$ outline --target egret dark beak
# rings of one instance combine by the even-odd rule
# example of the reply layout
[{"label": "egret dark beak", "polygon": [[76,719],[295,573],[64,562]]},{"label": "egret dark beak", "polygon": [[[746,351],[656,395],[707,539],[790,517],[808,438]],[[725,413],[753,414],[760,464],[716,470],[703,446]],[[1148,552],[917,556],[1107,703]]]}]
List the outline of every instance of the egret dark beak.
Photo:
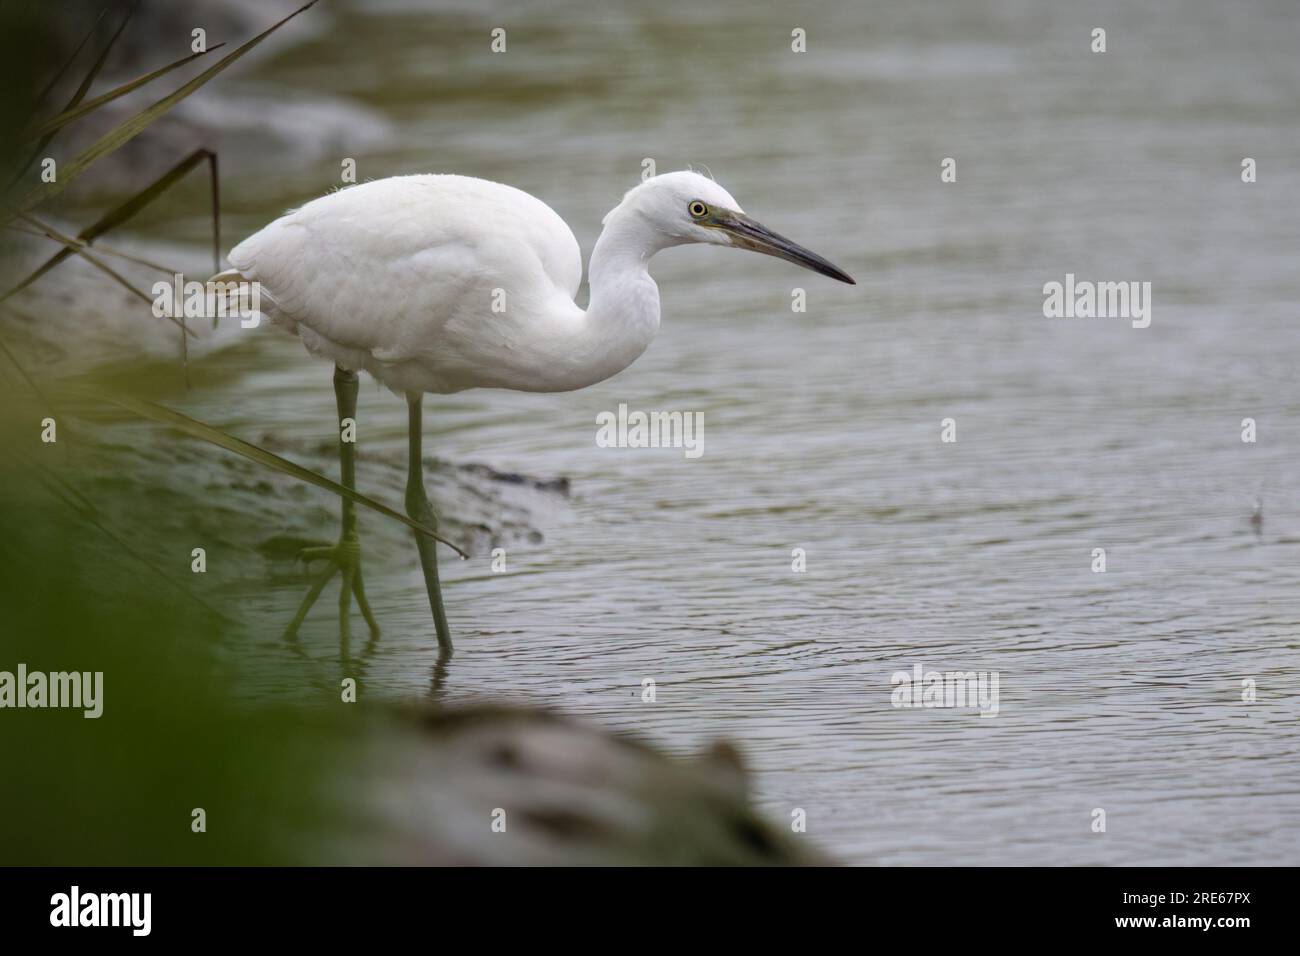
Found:
[{"label": "egret dark beak", "polygon": [[711,224],[727,233],[736,247],[751,250],[779,258],[847,284],[856,284],[854,279],[830,262],[807,249],[768,229],[743,213],[727,211],[718,213]]}]

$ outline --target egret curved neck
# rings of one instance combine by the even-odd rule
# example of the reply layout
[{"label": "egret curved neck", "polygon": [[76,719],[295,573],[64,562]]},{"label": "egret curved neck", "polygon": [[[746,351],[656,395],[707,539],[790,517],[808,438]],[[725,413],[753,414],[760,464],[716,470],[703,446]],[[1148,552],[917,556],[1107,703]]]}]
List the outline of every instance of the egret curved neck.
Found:
[{"label": "egret curved neck", "polygon": [[634,214],[614,212],[594,247],[589,266],[590,303],[585,316],[590,335],[602,344],[600,362],[601,380],[627,367],[648,347],[658,329],[660,318],[660,303],[657,285],[647,271],[649,259],[663,247],[662,240]]}]

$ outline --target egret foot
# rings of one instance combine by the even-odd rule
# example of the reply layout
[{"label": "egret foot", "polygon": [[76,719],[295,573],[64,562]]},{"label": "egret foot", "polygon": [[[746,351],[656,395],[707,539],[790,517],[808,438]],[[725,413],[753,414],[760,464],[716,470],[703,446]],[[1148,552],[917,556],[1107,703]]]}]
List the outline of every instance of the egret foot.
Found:
[{"label": "egret foot", "polygon": [[337,572],[343,574],[339,596],[340,639],[345,642],[350,639],[350,614],[351,598],[355,595],[358,607],[368,626],[372,641],[379,639],[380,631],[365,594],[361,564],[361,552],[359,538],[355,533],[345,533],[334,546],[303,548],[297,557],[306,564],[316,561],[327,561],[327,567],[316,577],[284,635],[286,640],[297,641],[297,633],[309,610],[317,600],[324,588]]}]

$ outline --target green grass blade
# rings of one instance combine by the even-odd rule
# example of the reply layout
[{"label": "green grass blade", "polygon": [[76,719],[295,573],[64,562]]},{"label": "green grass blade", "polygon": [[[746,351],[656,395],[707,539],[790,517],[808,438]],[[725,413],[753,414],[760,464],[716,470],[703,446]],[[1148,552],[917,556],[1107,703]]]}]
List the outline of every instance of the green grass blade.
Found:
[{"label": "green grass blade", "polygon": [[468,555],[459,547],[434,531],[402,514],[358,492],[261,448],[167,407],[115,393],[71,389],[66,394],[115,404],[143,418],[172,427],[293,478],[329,491],[397,521],[450,547],[464,559]]},{"label": "green grass blade", "polygon": [[[132,294],[146,303],[152,306],[153,300],[142,291],[136,288],[124,277],[88,251],[80,241],[64,234],[53,227],[27,215],[19,217],[39,230],[45,237],[53,241],[61,243],[71,252],[81,256]],[[9,298],[8,293],[4,298]]]},{"label": "green grass blade", "polygon": [[[152,307],[155,301],[145,293],[134,286],[128,280],[89,251],[80,240],[67,236],[51,226],[27,214],[22,214],[19,218],[37,228],[49,239],[61,243],[112,279],[132,294]],[[182,329],[185,334],[194,335],[185,328],[184,323],[173,316],[166,317]],[[8,299],[17,289],[0,298],[0,304]]]},{"label": "green grass blade", "polygon": [[43,401],[47,401],[46,397],[35,381],[4,342],[0,339],[0,350],[13,368],[17,370],[20,375],[35,395]]},{"label": "green grass blade", "polygon": [[[66,106],[65,111],[77,107],[82,101],[100,72],[111,51],[138,7],[140,0],[136,0],[122,20]],[[16,170],[6,189],[12,189],[20,180],[23,174],[48,146],[54,135],[53,131],[44,135],[33,149],[31,155]]]},{"label": "green grass blade", "polygon": [[288,21],[313,6],[319,0],[312,0],[228,54],[215,64],[174,91],[103,136],[75,158],[62,166],[56,182],[38,184],[27,192],[18,203],[16,208],[18,212],[25,212],[58,194],[71,182],[101,158],[112,153],[139,134],[161,116],[202,86]]},{"label": "green grass blade", "polygon": [[220,197],[217,152],[204,150],[208,155],[210,183],[211,208],[213,220],[213,275],[221,272],[220,263],[221,231],[220,226]]},{"label": "green grass blade", "polygon": [[27,138],[51,134],[71,122],[114,100],[126,95],[169,72],[226,45],[221,43],[206,50],[192,54],[118,87],[110,91],[63,112],[39,125],[27,134]]},{"label": "green grass blade", "polygon": [[99,25],[107,15],[110,10],[106,6],[96,18],[90,29],[61,68],[52,76],[33,102],[31,112],[35,113],[54,89],[91,39],[95,34]]},{"label": "green grass blade", "polygon": [[84,78],[65,109],[70,109],[77,106],[85,97],[94,81],[98,76],[112,49],[130,21],[139,5],[140,0],[136,0],[123,18],[117,29],[113,34],[88,73]]},{"label": "green grass blade", "polygon": [[92,225],[83,230],[79,237],[87,241],[92,241],[99,236],[125,223],[192,169],[210,156],[210,151],[204,148],[199,148],[184,158],[151,184],[106,213]]},{"label": "green grass blade", "polygon": [[[200,148],[183,159],[158,179],[104,214],[98,221],[78,233],[76,239],[83,243],[89,244],[106,232],[125,223],[203,160],[213,156],[208,150]],[[74,249],[66,246],[41,265],[37,269],[0,297],[1,303],[31,284],[74,253]]]},{"label": "green grass blade", "polygon": [[[97,242],[94,247],[96,252],[134,263],[170,277],[184,271],[174,266],[166,266],[145,258],[129,253],[103,242]],[[47,238],[45,233],[37,229],[10,223],[2,228],[12,231],[40,238]],[[53,265],[55,259],[61,261],[73,254],[66,247],[58,252],[47,265]]]}]

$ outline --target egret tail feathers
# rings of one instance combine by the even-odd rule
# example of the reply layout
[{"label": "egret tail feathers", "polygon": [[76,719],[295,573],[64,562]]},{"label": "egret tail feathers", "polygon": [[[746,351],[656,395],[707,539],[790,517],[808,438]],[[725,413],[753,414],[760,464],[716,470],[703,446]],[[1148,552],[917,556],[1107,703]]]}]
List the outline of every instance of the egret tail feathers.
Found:
[{"label": "egret tail feathers", "polygon": [[208,294],[223,298],[227,298],[240,292],[242,286],[247,280],[238,269],[231,268],[216,274],[206,280],[205,284]]},{"label": "egret tail feathers", "polygon": [[240,283],[247,281],[241,272],[237,269],[231,268],[218,273],[212,276],[205,281],[205,285],[209,286]]},{"label": "egret tail feathers", "polygon": [[265,301],[260,289],[236,268],[230,268],[207,279],[205,285],[207,300],[214,317],[214,324],[218,316],[237,315],[243,318],[253,318],[253,327],[258,323],[255,314],[266,312],[271,304]]}]

